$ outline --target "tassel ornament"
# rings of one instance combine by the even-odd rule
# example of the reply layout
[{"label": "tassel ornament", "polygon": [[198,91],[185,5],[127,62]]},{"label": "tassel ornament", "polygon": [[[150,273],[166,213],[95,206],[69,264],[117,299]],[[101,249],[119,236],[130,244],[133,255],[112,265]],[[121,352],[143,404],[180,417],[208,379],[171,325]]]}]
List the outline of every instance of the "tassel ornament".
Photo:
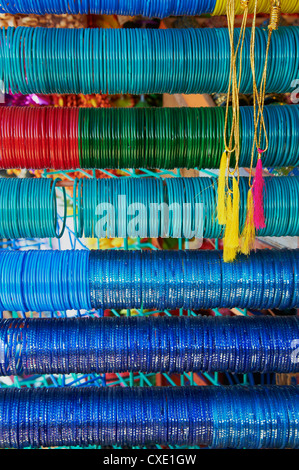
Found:
[{"label": "tassel ornament", "polygon": [[224,262],[230,262],[234,261],[236,257],[239,250],[239,209],[240,197],[239,186],[236,178],[233,178],[233,195],[229,194],[227,200],[227,220],[224,238],[223,243],[223,256]]},{"label": "tassel ornament", "polygon": [[245,224],[244,228],[241,235],[241,253],[248,255],[253,248],[254,248],[255,238],[254,212],[254,206],[252,189],[250,188],[248,192],[247,201],[247,212]]},{"label": "tassel ornament", "polygon": [[254,213],[254,225],[257,230],[262,229],[266,227],[265,221],[264,208],[263,194],[265,185],[265,182],[263,176],[263,170],[261,156],[259,156],[256,168],[255,176],[253,182],[253,186],[252,191],[253,189]]},{"label": "tassel ornament", "polygon": [[218,212],[218,223],[221,225],[225,225],[227,220],[227,215],[226,192],[226,178],[227,160],[227,156],[225,151],[222,155],[221,159],[219,176],[218,181],[218,202],[217,206]]}]

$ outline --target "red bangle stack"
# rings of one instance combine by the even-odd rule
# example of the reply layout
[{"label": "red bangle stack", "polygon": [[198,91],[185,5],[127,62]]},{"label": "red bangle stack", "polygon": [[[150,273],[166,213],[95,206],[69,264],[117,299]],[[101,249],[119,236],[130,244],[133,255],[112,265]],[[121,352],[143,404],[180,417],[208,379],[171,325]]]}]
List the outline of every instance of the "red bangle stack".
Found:
[{"label": "red bangle stack", "polygon": [[39,108],[17,107],[0,107],[0,167],[4,169],[13,168],[24,168],[41,169],[45,168],[60,169],[75,169],[79,167],[78,133],[79,108],[49,108],[43,107]]}]

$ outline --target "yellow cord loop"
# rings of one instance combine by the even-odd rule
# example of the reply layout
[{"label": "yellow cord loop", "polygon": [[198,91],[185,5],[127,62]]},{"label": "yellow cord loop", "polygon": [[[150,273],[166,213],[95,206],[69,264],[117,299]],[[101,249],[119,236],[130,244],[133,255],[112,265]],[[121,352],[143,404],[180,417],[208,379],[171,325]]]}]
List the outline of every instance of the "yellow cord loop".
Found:
[{"label": "yellow cord loop", "polygon": [[[255,229],[265,227],[263,195],[264,182],[262,172],[262,162],[261,160],[262,154],[268,150],[269,144],[264,118],[264,108],[266,88],[268,59],[271,40],[273,30],[277,29],[280,19],[280,15],[281,7],[280,0],[271,0],[269,25],[268,28],[268,37],[265,58],[265,62],[260,87],[258,91],[256,79],[255,62],[255,44],[256,20],[258,0],[255,0],[254,12],[251,37],[250,46],[250,60],[253,79],[253,105],[254,127],[254,139],[252,147],[251,160],[249,178],[249,186],[246,222],[241,237],[241,252],[248,254],[254,245],[255,233]],[[255,150],[258,152],[258,156],[256,174],[253,183],[251,182],[254,163]],[[262,136],[263,132],[265,137],[265,148],[261,150]]]},{"label": "yellow cord loop", "polygon": [[[224,132],[224,144],[225,150],[221,160],[218,184],[218,222],[225,226],[224,241],[224,261],[233,261],[239,250],[239,206],[240,202],[239,189],[239,169],[240,147],[240,110],[239,99],[242,70],[242,57],[248,13],[248,5],[249,1],[243,0],[244,9],[242,23],[237,44],[235,47],[235,16],[236,0],[228,0],[227,5],[227,17],[230,46],[230,67],[229,82],[227,96]],[[232,102],[232,118],[230,131],[228,133],[228,116],[229,110],[230,94]],[[230,171],[230,163],[232,154],[234,154],[235,160],[235,167]],[[230,181],[230,176],[233,176],[233,184],[231,190]]]},{"label": "yellow cord loop", "polygon": [[[250,60],[253,79],[253,104],[254,126],[254,140],[252,148],[250,169],[249,186],[252,187],[251,183],[251,179],[254,160],[255,150],[257,150],[260,158],[262,153],[266,152],[269,146],[268,137],[266,130],[264,118],[264,109],[266,86],[267,72],[269,51],[273,29],[277,29],[280,19],[280,0],[271,0],[271,11],[268,29],[268,38],[266,50],[265,61],[260,87],[259,91],[257,87],[255,68],[255,43],[256,21],[257,8],[258,0],[255,0],[254,17],[253,16],[252,30],[250,44]],[[266,144],[264,149],[261,149],[262,133],[264,133]]]},{"label": "yellow cord loop", "polygon": [[[248,254],[254,246],[255,236],[255,229],[265,227],[263,199],[263,191],[264,183],[261,157],[263,153],[267,151],[269,144],[264,117],[264,109],[269,51],[272,33],[278,26],[280,20],[281,6],[280,0],[271,0],[267,43],[264,66],[259,89],[257,85],[255,65],[256,18],[260,4],[258,0],[227,0],[226,7],[230,48],[230,69],[226,108],[224,132],[224,146],[225,150],[221,160],[218,187],[218,223],[225,225],[224,242],[224,261],[234,261],[238,251]],[[249,10],[253,7],[253,19],[250,42],[250,61],[253,83],[253,102],[254,136],[252,147],[249,180],[249,188],[247,200],[247,213],[245,225],[240,239],[239,230],[239,168],[240,146],[240,115],[239,96],[242,71],[242,55],[245,38],[245,31]],[[235,48],[235,17],[238,7],[242,9],[243,15],[238,42]],[[228,132],[228,119],[230,95],[232,102],[232,119],[230,132]],[[256,150],[259,153],[255,178],[252,184],[252,174]],[[230,170],[230,162],[232,153],[235,157],[235,167]],[[261,149],[263,134],[265,141],[265,148]],[[230,185],[230,176],[233,176],[233,190]]]}]

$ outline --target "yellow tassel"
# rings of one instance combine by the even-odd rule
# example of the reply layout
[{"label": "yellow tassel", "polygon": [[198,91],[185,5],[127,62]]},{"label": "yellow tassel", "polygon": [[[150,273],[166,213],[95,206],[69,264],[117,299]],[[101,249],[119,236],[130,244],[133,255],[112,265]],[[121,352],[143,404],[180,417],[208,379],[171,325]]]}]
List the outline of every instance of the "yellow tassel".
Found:
[{"label": "yellow tassel", "polygon": [[227,221],[223,242],[223,258],[224,262],[233,262],[236,256],[236,251],[234,247],[230,246],[229,242],[231,238],[232,218],[232,207],[233,207],[231,195],[229,194],[227,198]]},{"label": "yellow tassel", "polygon": [[251,187],[248,192],[247,203],[247,212],[245,225],[241,235],[241,252],[248,255],[253,248],[254,248],[255,236],[254,213],[254,206],[252,190]]},{"label": "yellow tassel", "polygon": [[230,248],[225,245],[225,243],[224,242],[223,249],[223,260],[225,263],[229,263],[234,261],[236,258],[238,252],[239,251],[234,248]]},{"label": "yellow tassel", "polygon": [[236,178],[233,178],[233,204],[232,208],[231,229],[229,243],[230,246],[235,248],[238,249],[239,247],[239,211],[240,197],[239,186],[237,181]]},{"label": "yellow tassel", "polygon": [[227,164],[227,156],[225,151],[222,155],[220,166],[220,171],[218,181],[218,202],[217,206],[218,210],[218,223],[221,225],[225,225],[227,220],[226,194],[225,188],[225,184]]},{"label": "yellow tassel", "polygon": [[224,238],[223,242],[224,246],[223,251],[223,256],[224,262],[230,262],[234,261],[236,257],[239,250],[239,206],[240,196],[239,187],[236,178],[233,178],[233,201],[230,193],[227,199],[227,220]]}]

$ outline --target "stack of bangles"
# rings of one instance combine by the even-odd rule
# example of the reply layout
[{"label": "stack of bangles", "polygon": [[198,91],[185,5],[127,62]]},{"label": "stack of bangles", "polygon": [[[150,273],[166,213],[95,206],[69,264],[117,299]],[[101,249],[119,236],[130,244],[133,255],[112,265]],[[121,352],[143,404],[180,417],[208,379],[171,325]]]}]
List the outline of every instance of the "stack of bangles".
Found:
[{"label": "stack of bangles", "polygon": [[[219,448],[248,449],[299,448],[299,386],[274,386],[286,379],[274,374],[299,374],[299,278],[299,250],[253,250],[255,237],[299,236],[299,176],[271,176],[271,169],[299,167],[299,105],[264,106],[265,93],[293,93],[288,103],[292,103],[299,74],[299,26],[279,26],[280,13],[299,13],[299,0],[65,0],[0,0],[0,14],[99,14],[155,17],[227,14],[227,28],[196,27],[179,29],[153,20],[153,28],[85,28],[3,27],[0,31],[0,83],[3,94],[30,96],[31,103],[42,104],[39,95],[56,95],[56,105],[62,96],[91,95],[226,94],[228,105],[232,87],[232,107],[198,108],[145,108],[112,109],[0,106],[0,170],[19,169],[35,170],[35,178],[0,176],[0,245],[9,247],[0,251],[0,448],[106,447],[112,448]],[[155,249],[160,238],[179,239],[168,246],[197,247],[204,238],[215,239],[215,250]],[[253,94],[253,107],[236,107],[235,93]],[[179,167],[202,171],[200,177],[180,177]],[[256,13],[270,13],[269,23],[257,28]],[[65,250],[65,239],[60,240],[67,227],[70,247],[79,249]],[[225,262],[227,252],[238,252],[234,262]],[[250,169],[250,178],[240,176],[239,168]],[[257,386],[255,373],[262,384],[266,373],[268,386]],[[249,14],[254,13],[252,28],[246,27]],[[114,249],[88,250],[96,244]],[[241,15],[239,28],[235,28],[236,15]],[[224,238],[224,254],[217,241]],[[65,178],[48,179],[62,172]],[[105,238],[121,240],[105,242]]]},{"label": "stack of bangles", "polygon": [[0,168],[15,168],[38,169],[50,168],[57,169],[75,169],[79,167],[78,123],[79,108],[61,108],[47,107],[33,108],[25,106],[23,107],[0,107],[0,121],[1,125],[0,136]]},{"label": "stack of bangles", "polygon": [[[65,187],[56,188],[63,183],[58,179],[38,179],[0,178],[0,237],[8,239],[26,238],[61,238],[65,229],[67,216],[73,218],[75,238],[127,238],[183,238],[188,239],[199,238],[223,238],[224,227],[219,225],[215,216],[217,208],[218,179],[205,177],[193,178],[151,178],[118,177],[96,179],[75,179],[72,189],[73,214],[67,214],[67,194]],[[299,177],[265,177],[264,206],[266,228],[257,231],[258,236],[299,236],[299,228],[298,213],[299,209]],[[246,202],[249,185],[248,178],[240,177],[240,201],[239,220],[242,229],[246,220]]]},{"label": "stack of bangles", "polygon": [[[73,192],[74,228],[77,238],[86,237],[108,238],[121,237],[184,238],[188,239],[197,238],[223,238],[224,226],[219,225],[216,217],[217,209],[218,178],[201,177],[197,178],[160,178],[133,178],[76,179]],[[259,236],[299,236],[299,221],[297,216],[299,209],[299,177],[265,177],[264,202],[265,221],[266,227],[257,232]],[[246,222],[247,197],[249,182],[247,177],[240,177],[239,181],[240,193],[240,206],[239,215],[241,230]]]},{"label": "stack of bangles", "polygon": [[[105,14],[110,15],[114,14],[130,16],[141,15],[148,17],[164,18],[169,16],[198,15],[210,13],[214,15],[224,15],[226,12],[227,0],[196,0],[188,1],[158,0],[154,1],[126,0],[104,0],[100,1],[88,0],[70,0],[67,2],[63,0],[6,0],[0,3],[0,12],[7,13],[43,14],[47,13],[60,14],[68,13],[75,14]],[[297,0],[281,0],[281,9],[283,13],[299,13],[299,8]],[[258,0],[257,9],[257,13],[269,13],[270,9],[270,0]],[[241,0],[236,0],[236,14],[241,15],[244,10],[241,5]],[[254,0],[249,0],[249,13],[253,13],[255,4]]]},{"label": "stack of bangles", "polygon": [[[54,169],[101,168],[196,168],[200,169],[219,168],[223,147],[223,131],[225,124],[225,108],[114,108],[108,109],[31,107],[0,107],[0,167],[4,169],[13,168],[24,168],[37,169],[50,168]],[[268,151],[263,155],[263,166],[268,167],[276,167],[299,166],[299,130],[296,124],[299,119],[299,106],[293,105],[284,106],[269,106],[264,108],[265,126],[269,141]],[[253,107],[240,107],[240,155],[239,166],[250,167],[254,132]],[[228,119],[231,123],[232,111],[229,107]],[[266,147],[264,137],[261,146]],[[231,166],[235,164],[232,157]]]},{"label": "stack of bangles", "polygon": [[228,387],[211,386],[189,387],[89,387],[85,386],[38,388],[10,388],[0,389],[0,447],[13,448],[102,445],[107,446],[142,446],[151,445],[190,446],[207,446],[213,448],[241,448],[299,448],[298,428],[299,414],[299,387],[291,386],[247,386],[241,385]]},{"label": "stack of bangles", "polygon": [[[37,93],[48,94],[55,93],[114,94],[183,93],[187,94],[202,93],[227,93],[227,86],[230,76],[230,41],[228,28],[166,29],[71,29],[50,28],[10,27],[0,32],[0,76],[6,92],[28,94]],[[266,93],[284,93],[293,91],[292,84],[298,77],[298,62],[299,26],[281,27],[272,33],[267,62],[268,68]],[[252,93],[253,83],[250,61],[251,28],[246,28],[241,64],[240,93]],[[266,58],[268,31],[258,27],[255,32],[256,37],[255,52],[258,59],[255,63],[257,86],[260,87]],[[235,31],[236,47],[240,31],[237,27]]]},{"label": "stack of bangles", "polygon": [[171,317],[165,317],[86,318],[20,319],[0,320],[0,342],[3,353],[0,357],[0,375],[7,376],[12,375],[90,373],[142,372],[147,373],[217,372],[246,373],[294,373],[299,372],[299,362],[297,358],[297,350],[299,334],[299,318],[294,316],[272,317],[263,316],[217,317]]},{"label": "stack of bangles", "polygon": [[161,311],[181,308],[185,309],[246,308],[264,310],[275,308],[283,310],[299,307],[299,250],[258,251],[249,257],[239,256],[234,263],[224,263],[221,251],[136,251],[108,250],[90,251],[84,250],[64,251],[48,250],[34,251],[0,250],[0,311],[43,312],[50,312],[71,310],[112,309],[157,309]]},{"label": "stack of bangles", "polygon": [[57,185],[61,180],[58,178],[54,180],[53,179],[5,178],[0,178],[0,237],[9,239],[28,238],[61,238],[65,231],[67,215],[67,197],[65,188],[58,188],[62,195],[63,216],[61,217],[62,223],[58,224],[59,220],[58,199],[56,195]]}]

